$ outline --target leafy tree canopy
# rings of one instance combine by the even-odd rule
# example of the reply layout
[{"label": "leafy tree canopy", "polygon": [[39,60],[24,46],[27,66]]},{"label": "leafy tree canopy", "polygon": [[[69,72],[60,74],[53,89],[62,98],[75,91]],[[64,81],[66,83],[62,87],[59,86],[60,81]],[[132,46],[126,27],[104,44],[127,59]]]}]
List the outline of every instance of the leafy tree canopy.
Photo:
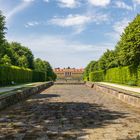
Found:
[{"label": "leafy tree canopy", "polygon": [[122,66],[123,65],[133,65],[138,66],[140,63],[140,15],[138,14],[134,20],[130,23],[129,22],[129,26],[125,28],[124,33],[123,33],[119,42],[117,46],[116,47],[116,48],[118,51],[119,60]]},{"label": "leafy tree canopy", "polygon": [[55,80],[56,78],[56,74],[54,73],[52,68],[50,64],[49,63],[49,62],[41,60],[42,59],[39,58],[35,59],[34,64],[35,70],[39,71],[46,72],[47,78],[47,80]]},{"label": "leafy tree canopy", "polygon": [[17,42],[12,42],[10,43],[5,40],[5,29],[6,31],[5,22],[5,17],[3,16],[1,10],[0,12],[0,64],[7,65],[11,65],[18,66],[26,68],[34,69],[34,64],[35,66],[35,70],[45,72],[47,75],[47,80],[55,80],[56,78],[56,74],[54,73],[52,68],[50,64],[46,61],[44,61],[40,59],[39,58],[34,61],[34,55],[33,55],[31,50],[28,48]]},{"label": "leafy tree canopy", "polygon": [[6,31],[5,22],[5,17],[3,16],[1,10],[0,12],[0,60],[3,56],[4,54],[4,50],[5,36],[5,29]]},{"label": "leafy tree canopy", "polygon": [[85,69],[84,75],[84,79],[89,80],[89,73],[92,72],[100,70],[105,70],[116,67],[123,66],[127,66],[131,65],[136,68],[138,68],[140,65],[140,15],[138,14],[134,20],[130,23],[129,24],[124,30],[123,34],[121,36],[120,40],[117,44],[115,48],[115,50],[108,50],[102,55],[98,61],[91,61],[87,66]]}]

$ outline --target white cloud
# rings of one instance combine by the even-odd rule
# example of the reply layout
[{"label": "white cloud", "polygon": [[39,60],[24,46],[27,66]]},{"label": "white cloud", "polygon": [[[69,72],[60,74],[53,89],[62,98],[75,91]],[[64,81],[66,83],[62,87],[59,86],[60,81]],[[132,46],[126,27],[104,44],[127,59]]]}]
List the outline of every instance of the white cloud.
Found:
[{"label": "white cloud", "polygon": [[35,0],[22,0],[25,2],[33,2]]},{"label": "white cloud", "polygon": [[93,14],[95,15],[91,15],[92,17],[92,21],[96,23],[97,24],[101,24],[99,23],[105,22],[109,20],[109,16],[107,14],[97,13]]},{"label": "white cloud", "polygon": [[29,22],[26,24],[25,25],[26,28],[31,27],[37,26],[41,24],[40,22],[36,21],[33,21]]},{"label": "white cloud", "polygon": [[113,25],[113,31],[109,33],[106,33],[106,35],[107,35],[116,41],[118,41],[120,39],[120,35],[124,32],[124,30],[128,25],[130,21],[130,20],[125,18],[125,19],[122,20],[117,22]]},{"label": "white cloud", "polygon": [[140,4],[140,0],[133,0],[134,3],[139,4]]},{"label": "white cloud", "polygon": [[88,0],[88,2],[94,6],[99,6],[104,7],[110,4],[111,0]]},{"label": "white cloud", "polygon": [[79,4],[79,2],[75,0],[56,0],[59,2],[59,6],[65,8],[63,7],[70,8],[74,8],[78,6]]},{"label": "white cloud", "polygon": [[26,28],[33,27],[40,25],[45,26],[49,24],[58,25],[56,26],[65,27],[72,27],[74,30],[74,34],[78,34],[85,30],[87,25],[92,22],[97,24],[101,24],[99,23],[104,22],[108,20],[108,15],[104,14],[98,14],[100,13],[96,14],[98,13],[93,14],[90,13],[86,15],[69,15],[65,17],[59,18],[60,17],[55,17],[47,22],[45,21],[31,21],[25,24],[25,26]]},{"label": "white cloud", "polygon": [[79,25],[83,25],[90,21],[91,19],[92,18],[84,15],[69,15],[65,18],[55,18],[51,20],[51,23],[54,24],[64,27],[75,26]]},{"label": "white cloud", "polygon": [[56,36],[44,35],[36,35],[38,34],[31,36],[32,35],[20,36],[11,36],[7,37],[8,41],[17,41],[30,48],[35,56],[36,57],[38,57],[48,61],[54,66],[52,67],[69,67],[67,66],[76,67],[85,67],[89,61],[94,60],[92,59],[97,60],[107,48],[110,49],[115,45],[111,44],[104,44],[106,43],[100,44],[87,44],[76,41],[72,41],[66,37],[60,36],[54,35]]},{"label": "white cloud", "polygon": [[67,17],[63,18],[54,18],[51,20],[50,21],[51,24],[57,25],[63,27],[73,27],[75,31],[76,34],[80,33],[85,29],[85,25],[91,21],[91,17],[90,17],[83,15],[68,15]]},{"label": "white cloud", "polygon": [[126,26],[128,26],[128,25],[130,21],[131,20],[129,20],[125,18],[126,19],[124,19],[121,21],[116,22],[113,26],[114,31],[120,35],[122,34]]},{"label": "white cloud", "polygon": [[116,1],[115,4],[118,8],[120,8],[129,10],[133,10],[133,8],[122,1]]},{"label": "white cloud", "polygon": [[48,0],[42,0],[47,3],[50,1]]},{"label": "white cloud", "polygon": [[[63,7],[70,8],[75,8],[79,6],[80,4],[80,0],[56,0],[60,3],[58,3],[59,6],[65,8]],[[87,0],[89,4],[90,2],[91,5],[104,7],[108,5],[109,3],[110,5],[111,0]]]},{"label": "white cloud", "polygon": [[79,33],[83,31],[88,23],[95,22],[97,24],[99,24],[100,23],[108,20],[108,15],[103,14],[99,14],[95,13],[97,14],[80,15],[69,15],[66,17],[60,18],[56,17],[50,20],[49,23],[52,24],[57,25],[63,27],[73,27],[75,29],[76,33]]},{"label": "white cloud", "polygon": [[139,7],[140,3],[140,0],[133,0],[134,9],[135,11],[138,5]]}]

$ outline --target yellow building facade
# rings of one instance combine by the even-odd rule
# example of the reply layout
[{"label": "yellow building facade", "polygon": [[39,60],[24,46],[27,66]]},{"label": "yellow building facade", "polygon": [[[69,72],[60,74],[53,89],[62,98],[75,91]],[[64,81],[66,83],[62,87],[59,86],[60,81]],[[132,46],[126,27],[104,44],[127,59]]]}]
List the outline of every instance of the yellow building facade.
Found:
[{"label": "yellow building facade", "polygon": [[84,72],[84,69],[83,68],[79,69],[73,68],[62,68],[64,69],[59,68],[55,68],[54,71],[56,73],[57,77],[57,79],[74,79],[81,80]]}]

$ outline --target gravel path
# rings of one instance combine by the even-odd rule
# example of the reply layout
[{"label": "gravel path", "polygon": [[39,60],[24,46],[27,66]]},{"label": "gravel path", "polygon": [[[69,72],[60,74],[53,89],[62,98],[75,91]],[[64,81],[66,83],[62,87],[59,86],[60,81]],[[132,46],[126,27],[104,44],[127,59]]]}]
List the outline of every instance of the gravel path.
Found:
[{"label": "gravel path", "polygon": [[140,110],[130,106],[118,100],[111,95],[102,93],[98,93],[91,89],[83,85],[55,85],[50,88],[37,95],[33,96],[29,99],[5,110],[0,112],[0,140],[63,140],[134,140],[139,137],[140,133]]}]

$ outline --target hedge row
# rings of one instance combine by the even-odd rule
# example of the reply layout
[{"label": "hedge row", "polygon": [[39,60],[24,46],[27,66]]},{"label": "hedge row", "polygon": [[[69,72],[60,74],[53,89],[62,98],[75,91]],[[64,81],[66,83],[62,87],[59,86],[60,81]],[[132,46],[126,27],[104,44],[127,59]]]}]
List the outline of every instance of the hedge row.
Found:
[{"label": "hedge row", "polygon": [[104,71],[102,70],[103,71],[99,71],[91,72],[89,75],[89,80],[92,81],[99,81],[97,82],[105,80],[104,79]]},{"label": "hedge row", "polygon": [[47,77],[45,72],[32,71],[32,81],[35,82],[42,81],[46,81],[47,78],[45,77]]},{"label": "hedge row", "polygon": [[0,86],[3,86],[12,84],[17,83],[15,84],[20,83],[32,82],[45,81],[46,77],[46,74],[42,72],[33,71],[29,69],[22,68],[15,66],[0,66]]},{"label": "hedge row", "polygon": [[109,82],[122,84],[133,85],[140,85],[140,68],[137,69],[131,66],[124,66],[126,67],[122,67],[112,68],[106,71],[99,71],[91,72],[89,76],[90,77],[90,81],[104,81]]}]

